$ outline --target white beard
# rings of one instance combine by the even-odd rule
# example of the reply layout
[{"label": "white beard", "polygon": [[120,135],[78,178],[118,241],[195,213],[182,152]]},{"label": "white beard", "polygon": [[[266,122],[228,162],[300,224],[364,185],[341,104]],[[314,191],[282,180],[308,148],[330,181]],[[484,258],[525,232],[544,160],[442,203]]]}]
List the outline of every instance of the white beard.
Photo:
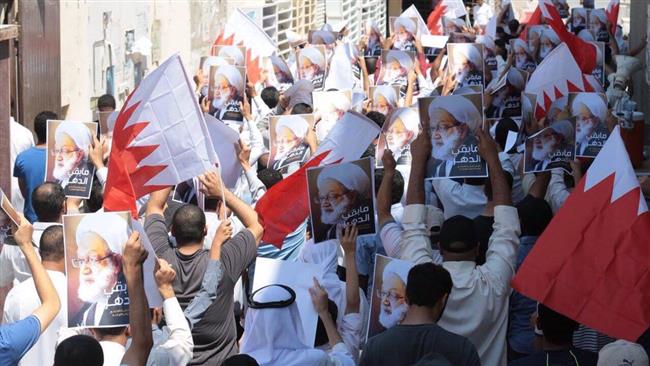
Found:
[{"label": "white beard", "polygon": [[516,56],[515,59],[515,64],[517,68],[522,69],[524,68],[526,61],[526,57],[524,56]]},{"label": "white beard", "polygon": [[507,95],[507,89],[506,91],[505,89],[501,91],[493,98],[492,105],[496,107],[500,107]]},{"label": "white beard", "polygon": [[391,82],[401,76],[401,70],[399,69],[388,69],[383,80]]},{"label": "white beard", "polygon": [[64,159],[62,166],[57,164],[55,164],[53,171],[53,175],[55,179],[60,180],[64,180],[70,177],[72,173],[72,171],[76,164],[76,159],[74,158],[72,159]]},{"label": "white beard", "polygon": [[344,195],[344,198],[337,204],[332,204],[333,211],[327,213],[321,206],[321,222],[328,225],[332,225],[337,223],[341,221],[341,216],[347,209],[350,203],[348,197]]},{"label": "white beard", "polygon": [[537,161],[541,161],[547,159],[550,154],[553,150],[550,144],[543,144],[541,149],[535,146],[533,149],[532,154],[533,159]]},{"label": "white beard", "polygon": [[112,264],[111,266],[94,274],[95,283],[91,284],[87,284],[80,276],[80,283],[77,291],[78,295],[78,298],[85,302],[106,302],[108,295],[104,294],[105,290],[109,291],[113,289],[108,287],[114,280],[114,268]]},{"label": "white beard", "polygon": [[408,304],[404,303],[400,305],[395,305],[391,300],[391,308],[392,312],[390,314],[384,311],[383,304],[379,317],[379,321],[382,326],[387,329],[392,327],[400,323],[404,318],[408,309]]},{"label": "white beard", "polygon": [[435,159],[442,160],[449,160],[453,159],[452,150],[460,136],[458,132],[456,132],[450,136],[442,136],[443,145],[439,147],[433,141],[433,150],[432,155]]},{"label": "white beard", "polygon": [[540,56],[541,58],[545,58],[551,51],[552,49],[551,47],[543,46],[540,49]]},{"label": "white beard", "polygon": [[315,73],[312,68],[309,68],[308,70],[304,72],[303,78],[309,80],[313,80],[316,74]]},{"label": "white beard", "polygon": [[577,128],[576,129],[576,141],[579,142],[587,142],[591,134],[590,132],[590,128],[584,127],[579,127]]},{"label": "white beard", "polygon": [[469,70],[465,68],[460,68],[462,69],[457,70],[455,74],[455,82],[459,84],[463,82],[469,73]]},{"label": "white beard", "polygon": [[389,108],[376,108],[376,111],[383,114],[387,116],[389,114],[390,110]]},{"label": "white beard", "polygon": [[218,98],[214,98],[213,101],[213,105],[216,109],[220,109],[224,107],[228,101],[230,101],[232,92],[229,92],[225,94],[221,94]]}]

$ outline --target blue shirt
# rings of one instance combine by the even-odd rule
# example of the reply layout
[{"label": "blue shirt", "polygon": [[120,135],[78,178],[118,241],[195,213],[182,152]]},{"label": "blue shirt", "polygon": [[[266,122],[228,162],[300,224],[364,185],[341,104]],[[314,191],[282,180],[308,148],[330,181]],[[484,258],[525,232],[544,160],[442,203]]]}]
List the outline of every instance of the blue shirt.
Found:
[{"label": "blue shirt", "polygon": [[[509,314],[510,316],[508,338],[509,344],[512,349],[519,353],[531,355],[534,352],[533,343],[535,337],[534,330],[530,323],[530,317],[536,311],[537,305],[536,301],[526,297],[514,290],[511,295],[509,304],[510,308]],[[524,236],[520,238],[520,246],[516,266],[517,271],[534,245],[538,237],[534,236]]]},{"label": "blue shirt", "polygon": [[31,348],[38,340],[40,333],[40,321],[36,316],[33,315],[13,323],[7,324],[0,326],[0,365],[17,365],[20,360]]},{"label": "blue shirt", "polygon": [[26,193],[24,209],[24,216],[32,223],[37,221],[37,217],[33,209],[31,201],[31,195],[34,189],[43,183],[45,179],[46,163],[46,148],[30,147],[29,149],[22,152],[17,156],[14,167],[13,176],[23,181],[26,189]]}]

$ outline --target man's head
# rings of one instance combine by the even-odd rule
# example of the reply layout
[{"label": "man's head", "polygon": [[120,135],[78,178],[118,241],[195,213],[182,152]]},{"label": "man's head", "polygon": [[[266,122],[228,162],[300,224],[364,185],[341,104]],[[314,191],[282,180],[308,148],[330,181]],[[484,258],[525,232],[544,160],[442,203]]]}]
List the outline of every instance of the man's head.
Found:
[{"label": "man's head", "polygon": [[590,12],[589,18],[589,27],[594,34],[598,35],[599,32],[603,31],[607,31],[607,20],[605,11],[601,9],[595,9]]},{"label": "man's head", "polygon": [[327,94],[327,98],[328,102],[326,107],[321,111],[322,116],[322,120],[329,121],[336,121],[340,120],[343,116],[351,107],[351,100],[345,92],[333,92]]},{"label": "man's head", "polygon": [[539,133],[533,140],[533,147],[532,156],[535,161],[542,161],[548,159],[553,152],[560,148],[563,143],[570,141],[572,141],[574,132],[573,127],[569,121],[564,120],[562,121],[558,121],[554,123],[548,128]]},{"label": "man's head", "polygon": [[64,255],[64,248],[63,229],[61,225],[52,225],[45,229],[40,239],[39,248],[39,252],[42,262],[50,262],[64,265],[65,256]]},{"label": "man's head", "polygon": [[542,198],[537,198],[529,195],[516,205],[520,221],[521,229],[521,236],[531,236],[536,237],[541,235],[552,219],[553,215],[550,205]]},{"label": "man's head", "polygon": [[[391,206],[400,202],[404,193],[404,186],[405,182],[403,177],[399,170],[395,170],[391,184]],[[374,181],[375,185],[375,193],[377,196],[384,174],[384,169],[375,169]]]},{"label": "man's head", "polygon": [[46,182],[37,187],[32,193],[32,206],[40,222],[61,222],[61,216],[66,213],[66,198],[63,188],[58,183]]},{"label": "man's head", "polygon": [[608,109],[606,101],[602,98],[600,94],[594,93],[579,93],[573,100],[571,107],[571,115],[576,118],[576,141],[581,142],[587,142],[589,138],[600,124],[604,123],[607,117]]},{"label": "man's head", "polygon": [[282,158],[295,148],[299,147],[309,130],[310,126],[309,122],[301,116],[297,115],[281,116],[277,121],[275,128],[274,144],[276,148],[276,154],[275,159],[278,160]]},{"label": "man's head", "polygon": [[264,88],[261,92],[261,97],[263,101],[267,106],[268,107],[272,109],[276,107],[278,105],[280,97],[280,93],[279,92],[276,88],[272,86],[269,86]]},{"label": "man's head", "polygon": [[477,107],[466,97],[459,95],[450,95],[452,96],[438,97],[432,101],[428,109],[430,134],[432,141],[432,156],[437,159],[442,160],[449,160],[453,159],[452,151],[458,148],[462,142],[467,136],[478,128],[482,119]]},{"label": "man's head", "polygon": [[38,140],[37,144],[45,144],[47,136],[47,120],[58,120],[58,117],[56,113],[49,111],[43,111],[36,115],[34,122],[34,129]]},{"label": "man's head", "polygon": [[514,56],[515,62],[515,66],[518,68],[523,69],[527,61],[531,61],[531,58],[528,46],[524,40],[518,38],[513,40]]},{"label": "man's head", "polygon": [[406,293],[409,271],[413,265],[409,263],[396,260],[393,260],[386,265],[383,271],[382,276],[381,290],[379,294],[381,302],[381,311],[379,317],[380,324],[385,328],[390,328],[400,323],[403,319],[408,309],[408,305],[406,301]]},{"label": "man's head", "polygon": [[478,239],[475,232],[473,220],[461,215],[456,215],[444,221],[439,234],[439,243],[444,261],[475,261],[478,251]]},{"label": "man's head", "polygon": [[544,28],[541,35],[540,40],[540,57],[544,58],[560,43],[560,39],[552,28]]},{"label": "man's head", "polygon": [[320,206],[321,214],[321,221],[325,224],[331,225],[339,223],[343,220],[342,215],[357,206],[359,202],[370,197],[370,179],[363,169],[357,165],[352,163],[336,165],[324,168],[318,176],[317,180],[318,194],[316,201]]},{"label": "man's head", "polygon": [[116,213],[89,214],[82,218],[77,227],[75,238],[77,246],[76,258],[73,259],[73,266],[79,268],[79,277],[78,298],[85,302],[105,302],[118,280],[122,265],[122,249],[127,241],[130,234],[130,229],[126,220]]},{"label": "man's head", "polygon": [[378,127],[382,128],[386,118],[386,115],[376,111],[371,111],[366,113],[366,117],[367,117],[375,123]]},{"label": "man's head", "polygon": [[73,174],[74,170],[81,167],[86,163],[88,150],[93,141],[93,135],[87,126],[82,123],[70,121],[62,121],[57,127],[55,131],[55,144],[53,153],[55,162],[52,174],[56,180],[63,180]]},{"label": "man's head", "polygon": [[520,25],[519,21],[516,19],[511,19],[508,23],[508,27],[510,31],[511,35],[515,35],[517,32]]},{"label": "man's head", "polygon": [[273,169],[267,168],[259,171],[257,175],[261,182],[263,183],[267,190],[283,179],[283,177],[280,171]]},{"label": "man's head", "polygon": [[505,151],[506,144],[507,140],[509,134],[514,133],[518,133],[519,129],[516,122],[512,119],[508,117],[499,120],[495,130],[495,135],[494,137],[496,142],[498,143],[501,150]]},{"label": "man's head", "polygon": [[483,58],[480,51],[480,48],[472,44],[464,44],[460,45],[456,45],[453,49],[452,54],[454,67],[455,81],[459,82],[463,81],[468,74],[478,72],[482,72],[483,66]]},{"label": "man's head", "polygon": [[538,306],[538,312],[537,327],[543,331],[545,340],[550,343],[556,345],[571,345],[572,343],[573,334],[579,326],[577,322],[555,311],[540,303]]},{"label": "man's head", "polygon": [[57,346],[54,358],[54,366],[102,366],[104,363],[104,358],[103,351],[99,343],[95,338],[85,335],[75,335],[66,339]]},{"label": "man's head", "polygon": [[406,301],[409,306],[416,306],[429,308],[437,314],[438,320],[441,317],[449,295],[452,289],[452,280],[448,271],[441,266],[431,263],[424,263],[415,266],[408,272],[408,281],[406,287]]},{"label": "man's head", "polygon": [[391,112],[397,107],[398,98],[394,87],[390,85],[380,85],[375,88],[372,97],[372,110],[383,114],[387,116]]},{"label": "man's head", "polygon": [[388,148],[395,153],[399,153],[413,141],[419,132],[419,116],[412,108],[399,108],[390,115],[388,128],[386,131],[386,140],[388,144]]},{"label": "man's head", "polygon": [[394,30],[396,37],[395,42],[393,46],[398,49],[400,49],[410,42],[413,42],[416,31],[417,26],[414,20],[410,18],[400,16],[395,19],[394,26]]},{"label": "man's head", "polygon": [[243,92],[244,92],[245,82],[238,68],[232,65],[222,65],[216,70],[214,78],[214,94],[213,105],[217,108],[222,108],[228,103],[237,99],[242,96]]},{"label": "man's head", "polygon": [[384,80],[393,80],[399,77],[406,77],[409,70],[413,67],[413,62],[409,54],[403,51],[395,50],[390,50],[386,56],[386,70],[384,76]]},{"label": "man's head", "polygon": [[321,75],[325,72],[326,62],[325,57],[317,47],[306,47],[300,51],[299,58],[299,74],[302,79],[313,80],[316,76]]},{"label": "man's head", "polygon": [[108,94],[103,94],[105,95],[100,96],[97,101],[97,107],[100,112],[110,112],[115,110],[116,108],[116,103],[115,99],[112,95]]},{"label": "man's head", "polygon": [[297,103],[292,107],[291,111],[291,115],[305,114],[309,114],[314,112],[312,106],[306,103]]},{"label": "man's head", "polygon": [[175,239],[178,246],[180,247],[192,244],[202,243],[207,231],[205,214],[198,206],[190,204],[185,204],[176,210],[173,216],[171,232]]}]

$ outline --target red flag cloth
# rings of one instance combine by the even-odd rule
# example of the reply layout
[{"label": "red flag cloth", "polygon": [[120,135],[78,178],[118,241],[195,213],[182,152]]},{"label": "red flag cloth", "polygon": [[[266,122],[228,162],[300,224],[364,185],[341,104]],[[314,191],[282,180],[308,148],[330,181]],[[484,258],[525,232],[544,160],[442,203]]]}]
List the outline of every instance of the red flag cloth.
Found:
[{"label": "red flag cloth", "polygon": [[519,38],[523,40],[527,40],[527,29],[530,27],[537,25],[542,24],[542,14],[540,9],[538,5],[535,10],[530,17],[526,23],[526,27],[522,31],[519,37]]},{"label": "red flag cloth", "polygon": [[442,35],[443,33],[441,20],[446,10],[446,6],[443,5],[443,1],[440,1],[436,7],[432,11],[429,15],[427,19],[427,27],[432,35]]},{"label": "red flag cloth", "polygon": [[620,128],[616,127],[586,174],[576,187],[538,240],[513,279],[512,286],[522,294],[538,301],[576,321],[612,337],[635,341],[650,325],[650,215],[620,134]]},{"label": "red flag cloth", "polygon": [[620,0],[610,0],[610,1],[606,9],[606,16],[611,26],[610,32],[611,34],[615,34],[618,21],[619,12],[620,6]]},{"label": "red flag cloth", "polygon": [[583,74],[591,74],[596,67],[597,53],[596,45],[585,41],[567,30],[557,9],[550,0],[540,0],[538,7],[547,24],[551,26],[562,42],[566,43],[581,70]]}]

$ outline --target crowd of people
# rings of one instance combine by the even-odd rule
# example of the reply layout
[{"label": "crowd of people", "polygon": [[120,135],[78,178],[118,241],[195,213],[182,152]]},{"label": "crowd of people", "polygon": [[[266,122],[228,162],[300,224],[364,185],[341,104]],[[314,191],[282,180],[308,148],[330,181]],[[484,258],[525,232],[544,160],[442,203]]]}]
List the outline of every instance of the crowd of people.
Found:
[{"label": "crowd of people", "polygon": [[[517,365],[648,365],[649,336],[633,342],[611,338],[513,290],[510,281],[598,152],[588,138],[600,122],[607,134],[614,128],[613,104],[584,93],[565,101],[568,107],[548,118],[527,117],[525,85],[533,72],[561,41],[551,28],[529,27],[515,18],[509,5],[499,8],[485,0],[476,0],[462,18],[442,17],[440,30],[472,41],[440,49],[423,46],[420,27],[439,28],[410,15],[393,18],[389,37],[371,21],[355,45],[346,29],[335,32],[327,25],[308,36],[292,34],[288,59],[273,55],[270,67],[255,86],[243,77],[245,61],[238,47],[225,47],[199,67],[194,78],[197,103],[205,114],[225,121],[239,136],[235,161],[242,171],[231,189],[217,172],[209,170],[190,181],[188,195],[175,186],[163,186],[136,200],[140,230],[117,236],[110,231],[126,223],[118,218],[79,220],[72,250],[63,225],[64,216],[102,212],[111,148],[111,133],[89,134],[85,126],[77,133],[73,122],[64,121],[56,131],[54,150],[47,150],[48,121],[61,119],[49,110],[36,115],[33,132],[11,120],[13,190],[6,193],[22,216],[0,247],[1,365],[229,365],[353,365],[374,366],[425,365],[488,366]],[[278,247],[264,240],[267,227],[254,208],[264,195],[307,163],[329,131],[349,111],[360,113],[382,130],[360,158],[373,158],[374,185],[359,166],[318,176],[314,201],[321,210],[301,219]],[[323,271],[318,278],[309,278],[310,311],[317,314],[316,335],[307,342],[296,289],[280,283],[253,289],[257,258],[313,264]],[[617,55],[635,56],[646,46],[630,47],[620,28],[594,12],[607,26],[595,32],[571,17],[565,22],[572,33],[591,41],[605,42],[601,95],[612,87],[631,96],[630,75],[617,70]],[[546,140],[558,141],[575,128],[585,146],[568,162],[569,170],[536,157],[533,171],[524,170],[526,155],[519,147],[539,133],[533,147],[545,148]],[[356,79],[349,94],[329,94],[334,105],[329,111],[317,110],[316,93],[341,91],[328,87],[341,44],[353,50],[349,68]],[[87,198],[72,196],[66,187],[70,166],[82,163],[95,175]],[[353,203],[374,207],[375,233],[361,236],[358,225],[340,218]],[[106,303],[97,300],[123,282],[128,290],[128,311],[115,315]],[[97,99],[97,111],[109,114],[109,132],[118,112],[115,99],[107,94]],[[150,309],[146,277],[153,276],[163,306]],[[87,306],[78,306],[74,320],[69,317],[69,291],[74,287]],[[324,235],[314,234],[314,215],[328,227]],[[638,178],[646,200],[650,195],[650,179]],[[54,178],[47,179],[46,159],[54,159]],[[128,326],[111,326],[107,318],[125,320]],[[557,0],[557,8],[568,15],[565,1]],[[484,164],[465,169],[468,159]],[[485,32],[494,20],[497,34]],[[153,256],[153,274],[147,263]]]}]

